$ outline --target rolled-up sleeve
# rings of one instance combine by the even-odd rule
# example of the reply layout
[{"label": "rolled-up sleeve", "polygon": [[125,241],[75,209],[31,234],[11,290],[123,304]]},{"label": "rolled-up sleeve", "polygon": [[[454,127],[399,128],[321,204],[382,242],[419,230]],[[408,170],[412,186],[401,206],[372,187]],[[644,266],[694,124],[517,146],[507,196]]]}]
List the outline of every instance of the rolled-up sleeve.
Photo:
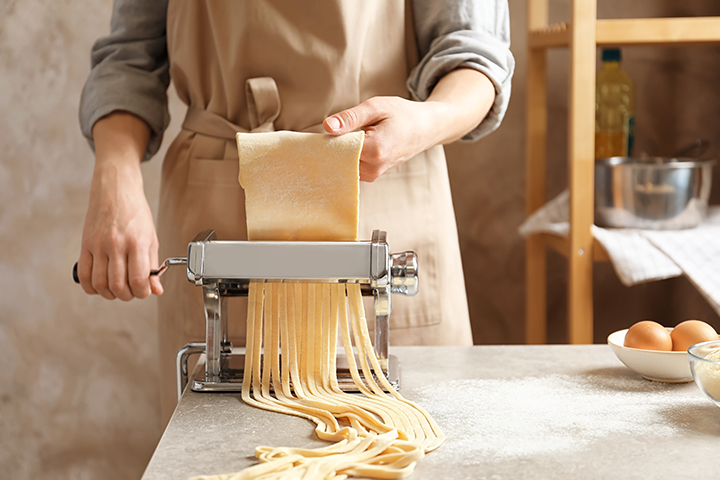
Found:
[{"label": "rolled-up sleeve", "polygon": [[92,128],[96,121],[114,111],[126,111],[139,117],[147,123],[151,131],[150,139],[143,160],[149,159],[159,149],[164,131],[169,123],[169,115],[167,103],[167,88],[169,84],[169,73],[166,40],[166,24],[167,0],[116,0],[113,7],[110,35],[96,41],[92,47],[91,60],[91,71],[82,92],[80,104],[79,116],[82,132],[93,149]]},{"label": "rolled-up sleeve", "polygon": [[413,0],[413,10],[420,60],[410,74],[407,85],[413,97],[418,100],[426,100],[437,82],[446,74],[457,68],[472,68],[486,75],[494,85],[496,94],[494,104],[485,119],[472,131],[460,140],[473,142],[498,128],[507,110],[511,92],[511,81],[515,64],[514,58],[510,50],[510,33],[508,5],[506,0]]}]

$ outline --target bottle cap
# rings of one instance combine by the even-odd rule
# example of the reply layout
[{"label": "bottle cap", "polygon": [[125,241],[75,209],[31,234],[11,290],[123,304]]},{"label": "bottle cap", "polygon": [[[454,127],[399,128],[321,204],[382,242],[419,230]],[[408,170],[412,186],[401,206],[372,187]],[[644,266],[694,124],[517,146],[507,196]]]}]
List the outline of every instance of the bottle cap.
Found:
[{"label": "bottle cap", "polygon": [[609,61],[614,61],[618,62],[621,61],[621,53],[620,49],[616,48],[608,48],[602,50],[602,62]]}]

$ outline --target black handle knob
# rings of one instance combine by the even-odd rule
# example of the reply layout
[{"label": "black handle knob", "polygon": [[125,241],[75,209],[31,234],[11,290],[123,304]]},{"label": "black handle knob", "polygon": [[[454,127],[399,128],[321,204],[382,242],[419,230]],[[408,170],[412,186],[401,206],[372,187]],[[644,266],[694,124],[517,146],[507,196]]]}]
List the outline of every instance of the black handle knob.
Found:
[{"label": "black handle knob", "polygon": [[[157,270],[150,270],[150,276],[161,276],[170,266],[175,265],[188,263],[186,257],[173,257],[165,260]],[[78,274],[78,263],[76,262],[73,267],[73,278],[74,282],[79,284],[80,282]]]}]

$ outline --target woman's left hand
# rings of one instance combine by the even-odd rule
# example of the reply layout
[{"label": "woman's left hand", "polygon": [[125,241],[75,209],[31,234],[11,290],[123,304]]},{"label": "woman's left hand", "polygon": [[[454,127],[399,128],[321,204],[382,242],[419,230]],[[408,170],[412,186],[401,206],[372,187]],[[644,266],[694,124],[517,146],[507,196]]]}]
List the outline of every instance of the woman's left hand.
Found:
[{"label": "woman's left hand", "polygon": [[424,102],[416,102],[397,97],[373,97],[350,109],[342,111],[325,119],[323,126],[328,133],[339,135],[358,130],[365,130],[365,137],[360,160],[360,181],[372,182],[394,167],[406,161],[421,152],[433,146],[433,140],[427,131],[433,124],[432,109]]},{"label": "woman's left hand", "polygon": [[487,114],[494,100],[495,92],[493,85],[486,76],[475,70],[463,68],[449,73],[438,82],[429,98],[425,102],[413,101],[398,97],[373,97],[352,108],[337,113],[325,119],[323,123],[324,129],[330,134],[339,135],[358,130],[365,130],[365,138],[360,159],[360,181],[372,182],[391,169],[403,163],[419,153],[439,144],[449,143],[460,138],[475,128]]}]

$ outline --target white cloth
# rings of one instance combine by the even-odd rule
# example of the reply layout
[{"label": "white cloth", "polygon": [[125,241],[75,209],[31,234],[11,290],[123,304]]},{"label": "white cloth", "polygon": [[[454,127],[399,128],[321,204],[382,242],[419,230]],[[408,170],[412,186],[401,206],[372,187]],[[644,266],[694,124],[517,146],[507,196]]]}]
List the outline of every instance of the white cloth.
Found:
[{"label": "white cloth", "polygon": [[[685,275],[715,310],[720,315],[720,207],[710,207],[707,216],[699,226],[693,229],[666,231],[631,229],[608,229],[592,225],[592,233],[601,245],[606,249],[620,281],[626,286]],[[535,233],[546,233],[567,237],[569,232],[569,191],[564,191],[524,221],[518,231],[523,237]]]}]

